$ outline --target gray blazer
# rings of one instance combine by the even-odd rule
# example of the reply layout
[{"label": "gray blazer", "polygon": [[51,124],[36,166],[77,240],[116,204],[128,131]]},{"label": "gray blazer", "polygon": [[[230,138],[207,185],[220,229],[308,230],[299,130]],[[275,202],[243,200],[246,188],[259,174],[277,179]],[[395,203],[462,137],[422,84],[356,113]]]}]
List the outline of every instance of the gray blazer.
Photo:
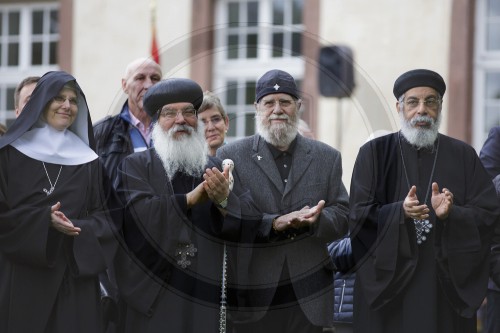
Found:
[{"label": "gray blazer", "polygon": [[[342,182],[342,166],[340,153],[326,144],[298,135],[287,184],[284,186],[270,150],[264,140],[258,134],[226,145],[218,149],[217,156],[222,159],[229,158],[234,161],[238,176],[235,182],[241,182],[242,186],[250,190],[255,203],[262,213],[263,219],[257,233],[262,242],[254,244],[248,278],[250,290],[248,294],[249,304],[253,309],[252,319],[257,320],[264,315],[272,300],[285,264],[288,269],[295,294],[305,314],[311,323],[318,326],[331,326],[333,317],[333,265],[327,249],[327,244],[344,236],[348,229],[348,194]],[[291,237],[279,237],[272,230],[272,222],[275,217],[300,209],[307,205],[312,207],[320,201],[325,199],[326,203],[318,221],[310,228]]]}]

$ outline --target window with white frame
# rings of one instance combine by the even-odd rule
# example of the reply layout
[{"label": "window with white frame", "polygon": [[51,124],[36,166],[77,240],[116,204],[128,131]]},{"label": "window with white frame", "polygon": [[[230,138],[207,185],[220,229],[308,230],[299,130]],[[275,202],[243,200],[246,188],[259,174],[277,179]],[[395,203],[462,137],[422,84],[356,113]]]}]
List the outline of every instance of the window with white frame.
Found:
[{"label": "window with white frame", "polygon": [[301,47],[302,33],[304,29],[302,18],[304,0],[218,0],[216,8],[216,15],[215,44],[216,50],[214,60],[214,92],[220,97],[230,119],[230,127],[228,133],[228,140],[255,134],[255,109],[253,105],[255,97],[255,85],[259,77],[267,71],[275,68],[287,71],[300,83],[303,76],[305,65],[304,61],[301,57]]},{"label": "window with white frame", "polygon": [[487,137],[489,131],[492,127],[500,125],[500,0],[478,0],[476,12],[475,60],[474,67],[474,110],[473,114],[474,122],[473,146],[479,151]]},{"label": "window with white frame", "polygon": [[59,9],[58,2],[53,3],[13,4],[0,5],[0,122],[9,126],[15,118],[14,111],[13,93],[18,83],[27,76],[40,75],[50,70],[57,69],[57,52],[59,37],[58,15]]}]

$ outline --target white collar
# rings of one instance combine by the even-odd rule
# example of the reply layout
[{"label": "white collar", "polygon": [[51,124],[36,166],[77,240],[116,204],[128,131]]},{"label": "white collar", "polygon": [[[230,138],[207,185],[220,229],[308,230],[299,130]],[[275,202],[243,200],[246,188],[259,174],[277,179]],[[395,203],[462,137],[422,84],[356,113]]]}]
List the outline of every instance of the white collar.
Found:
[{"label": "white collar", "polygon": [[79,137],[69,130],[59,131],[44,122],[40,127],[36,127],[26,132],[20,137],[11,143],[12,146],[25,155],[37,160],[48,163],[66,165],[78,165],[90,162],[98,158],[97,154],[85,143]]}]

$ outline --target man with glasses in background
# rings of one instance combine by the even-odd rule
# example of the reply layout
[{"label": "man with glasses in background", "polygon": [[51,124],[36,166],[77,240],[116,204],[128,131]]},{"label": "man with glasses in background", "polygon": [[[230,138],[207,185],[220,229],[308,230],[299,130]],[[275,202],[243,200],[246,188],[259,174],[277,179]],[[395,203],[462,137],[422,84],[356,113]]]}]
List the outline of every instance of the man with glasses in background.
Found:
[{"label": "man with glasses in background", "polygon": [[353,253],[358,267],[354,291],[354,332],[369,332],[378,333],[397,332],[468,333],[476,332],[476,312],[484,298],[488,282],[490,239],[499,211],[495,188],[473,148],[466,144],[438,132],[442,116],[443,97],[446,87],[444,80],[438,73],[423,68],[406,72],[395,81],[393,92],[397,100],[396,106],[400,119],[401,131],[370,140],[360,148],[352,176],[350,195],[350,229]]}]

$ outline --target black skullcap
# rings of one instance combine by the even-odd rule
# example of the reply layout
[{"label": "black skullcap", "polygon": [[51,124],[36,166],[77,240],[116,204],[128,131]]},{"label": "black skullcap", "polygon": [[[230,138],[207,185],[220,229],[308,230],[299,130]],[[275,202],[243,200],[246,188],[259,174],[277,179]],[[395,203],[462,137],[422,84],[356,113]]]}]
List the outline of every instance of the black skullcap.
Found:
[{"label": "black skullcap", "polygon": [[149,88],[144,96],[143,101],[144,110],[152,117],[165,105],[173,103],[185,102],[192,103],[195,109],[198,110],[203,100],[203,92],[200,86],[193,80],[182,78],[171,78],[160,81]]},{"label": "black skullcap", "polygon": [[288,73],[281,70],[274,69],[265,73],[258,81],[256,87],[256,100],[257,102],[263,97],[269,94],[278,93],[285,93],[290,95],[296,98],[299,98],[297,87],[295,81],[292,76]]},{"label": "black skullcap", "polygon": [[415,87],[430,87],[434,89],[443,97],[446,90],[446,85],[442,77],[437,73],[433,71],[425,69],[416,69],[407,72],[398,77],[394,84],[393,92],[396,98],[398,98],[404,94],[408,90]]}]

